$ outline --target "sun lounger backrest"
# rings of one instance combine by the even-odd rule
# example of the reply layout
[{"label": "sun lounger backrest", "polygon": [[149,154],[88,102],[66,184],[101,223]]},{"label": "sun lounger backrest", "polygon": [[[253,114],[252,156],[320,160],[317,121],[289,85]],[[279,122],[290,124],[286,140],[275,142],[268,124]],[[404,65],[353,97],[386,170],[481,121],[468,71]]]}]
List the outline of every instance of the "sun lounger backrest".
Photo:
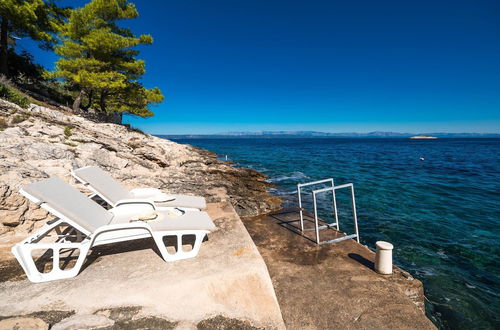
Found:
[{"label": "sun lounger backrest", "polygon": [[43,203],[47,203],[52,208],[88,231],[93,232],[101,226],[109,224],[113,216],[112,214],[87,197],[87,196],[68,184],[58,177],[51,177],[51,178],[27,185],[22,189],[27,193],[31,195]]},{"label": "sun lounger backrest", "polygon": [[88,166],[73,171],[76,176],[94,188],[98,193],[102,197],[108,201],[114,204],[121,200],[125,199],[130,198],[129,191],[107,173],[98,167],[92,166]]}]

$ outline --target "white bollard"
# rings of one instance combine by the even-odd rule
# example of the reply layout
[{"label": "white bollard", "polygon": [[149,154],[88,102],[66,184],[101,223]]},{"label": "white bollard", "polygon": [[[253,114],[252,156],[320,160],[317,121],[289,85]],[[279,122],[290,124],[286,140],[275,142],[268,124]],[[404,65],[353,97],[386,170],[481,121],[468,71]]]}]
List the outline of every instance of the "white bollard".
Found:
[{"label": "white bollard", "polygon": [[392,274],[392,255],[393,245],[390,243],[382,241],[377,241],[376,244],[375,270],[381,274]]}]

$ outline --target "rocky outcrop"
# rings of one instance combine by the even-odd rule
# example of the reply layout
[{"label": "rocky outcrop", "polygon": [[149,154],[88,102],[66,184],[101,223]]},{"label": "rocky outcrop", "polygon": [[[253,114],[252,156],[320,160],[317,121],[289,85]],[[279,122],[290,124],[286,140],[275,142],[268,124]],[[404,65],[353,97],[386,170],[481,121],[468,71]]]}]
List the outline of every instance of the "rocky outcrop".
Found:
[{"label": "rocky outcrop", "polygon": [[205,196],[209,202],[230,201],[240,216],[246,216],[269,212],[279,207],[280,200],[267,194],[269,186],[264,175],[250,169],[236,168],[227,163],[218,160],[216,154],[192,146],[178,144],[171,141],[155,137],[121,125],[94,122],[79,116],[59,110],[33,105],[26,110],[4,100],[0,100],[0,120],[5,128],[0,133],[0,234],[8,232],[22,233],[31,231],[35,227],[41,225],[47,217],[47,213],[26,200],[17,192],[21,186],[50,176],[57,175],[74,184],[69,174],[71,169],[89,165],[96,165],[108,171],[117,179],[130,188],[143,186],[160,188],[168,193],[183,193]]}]

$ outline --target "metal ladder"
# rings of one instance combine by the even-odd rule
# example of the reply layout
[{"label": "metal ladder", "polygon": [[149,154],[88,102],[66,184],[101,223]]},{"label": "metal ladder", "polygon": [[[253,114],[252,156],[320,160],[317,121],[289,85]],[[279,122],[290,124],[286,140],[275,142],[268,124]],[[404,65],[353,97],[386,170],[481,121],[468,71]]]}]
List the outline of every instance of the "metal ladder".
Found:
[{"label": "metal ladder", "polygon": [[[357,220],[356,204],[355,202],[354,187],[352,183],[335,186],[333,177],[328,179],[320,180],[311,182],[298,184],[297,189],[299,205],[301,232],[315,230],[316,242],[317,245],[333,243],[355,238],[359,244],[359,234]],[[354,223],[355,233],[350,235],[326,241],[320,241],[319,231],[327,228],[336,227],[336,231],[340,231],[336,195],[336,190],[343,189],[345,188],[351,188],[352,211]],[[312,190],[313,205],[314,211],[314,217],[315,227],[311,229],[304,229],[304,217],[303,213],[304,209],[302,206],[302,197],[301,188],[308,186],[312,186],[320,184],[330,184],[330,186],[328,187],[315,190]],[[319,222],[316,195],[332,191],[332,201],[335,219],[335,223],[328,224],[319,226]]]}]

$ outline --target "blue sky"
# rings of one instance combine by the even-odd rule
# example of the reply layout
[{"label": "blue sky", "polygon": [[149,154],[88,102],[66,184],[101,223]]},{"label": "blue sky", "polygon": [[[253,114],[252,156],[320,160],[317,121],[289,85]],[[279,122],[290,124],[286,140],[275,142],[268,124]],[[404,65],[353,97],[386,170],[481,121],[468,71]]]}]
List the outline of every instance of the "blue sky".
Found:
[{"label": "blue sky", "polygon": [[[165,95],[164,103],[153,109],[156,115],[148,119],[127,117],[125,121],[152,134],[198,134],[231,131],[286,130],[314,130],[330,132],[365,132],[377,130],[407,132],[500,132],[500,1],[292,1],[243,1],[143,0],[134,1],[141,15],[137,20],[123,22],[137,33],[151,33],[155,41],[152,46],[142,47],[140,57],[146,60],[148,70],[142,82],[148,87],[159,87]],[[22,40],[18,47],[33,52],[38,62],[51,69],[56,58],[54,54],[38,50],[30,41]],[[85,2],[65,0],[69,4],[80,4]]]}]

